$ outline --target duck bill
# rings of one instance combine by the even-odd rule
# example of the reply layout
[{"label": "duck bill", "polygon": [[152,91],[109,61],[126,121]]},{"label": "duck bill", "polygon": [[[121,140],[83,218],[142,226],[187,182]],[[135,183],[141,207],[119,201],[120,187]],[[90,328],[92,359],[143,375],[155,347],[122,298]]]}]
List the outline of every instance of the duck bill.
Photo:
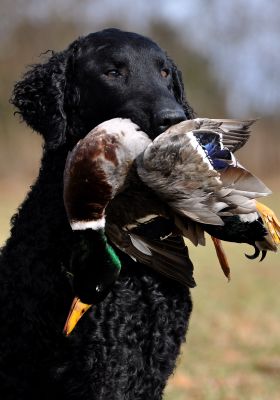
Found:
[{"label": "duck bill", "polygon": [[78,322],[85,313],[91,306],[91,305],[83,303],[78,297],[75,297],[72,303],[63,331],[63,333],[67,336],[71,333],[77,324]]}]

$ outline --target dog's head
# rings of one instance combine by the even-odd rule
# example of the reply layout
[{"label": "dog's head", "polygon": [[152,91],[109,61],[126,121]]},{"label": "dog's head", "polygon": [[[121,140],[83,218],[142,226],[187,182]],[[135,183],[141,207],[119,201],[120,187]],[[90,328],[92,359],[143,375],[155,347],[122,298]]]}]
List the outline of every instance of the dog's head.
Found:
[{"label": "dog's head", "polygon": [[168,127],[182,120],[193,117],[193,111],[186,101],[181,75],[176,66],[159,46],[149,39],[140,35],[115,29],[107,29],[76,40],[64,51],[52,55],[46,63],[33,66],[15,86],[11,102],[18,108],[21,115],[27,124],[44,136],[47,148],[55,148],[68,142],[71,147],[80,138],[84,136],[95,126],[103,121],[116,117],[130,118],[153,138]]}]

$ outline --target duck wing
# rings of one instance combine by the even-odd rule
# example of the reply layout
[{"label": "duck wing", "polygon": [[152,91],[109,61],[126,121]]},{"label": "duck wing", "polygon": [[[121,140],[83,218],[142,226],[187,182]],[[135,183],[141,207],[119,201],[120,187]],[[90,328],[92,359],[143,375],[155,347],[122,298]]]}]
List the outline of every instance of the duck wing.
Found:
[{"label": "duck wing", "polygon": [[[209,134],[209,130],[219,135],[221,143],[230,151],[233,153],[245,145],[248,140],[250,136],[250,128],[257,120],[245,120],[223,119],[216,119],[198,118],[194,120],[197,124],[195,128],[195,136],[199,138],[201,143],[206,139],[206,143],[208,140],[207,135]],[[206,129],[207,133],[205,139],[203,133]]]},{"label": "duck wing", "polygon": [[189,257],[187,245],[186,247],[183,237],[177,234],[173,233],[174,227],[170,220],[162,217],[156,217],[146,223],[142,223],[130,230],[120,229],[116,224],[108,224],[106,227],[106,232],[110,240],[121,250],[129,255],[132,259],[150,267],[157,272],[190,288],[196,286],[193,276],[193,265]]},{"label": "duck wing", "polygon": [[209,141],[209,134],[216,135],[219,137],[220,142],[232,152],[236,151],[245,145],[249,138],[251,133],[250,128],[257,120],[245,120],[223,119],[195,118],[197,119],[187,120],[173,126],[166,131],[170,135],[176,135],[184,130],[185,132],[194,131],[195,136],[200,139],[200,141],[203,145],[204,139],[207,144]]},{"label": "duck wing", "polygon": [[187,132],[183,131],[170,135],[166,132],[155,139],[137,159],[137,171],[139,176],[143,182],[157,193],[159,197],[165,201],[176,211],[198,222],[203,222],[216,225],[222,224],[221,220],[210,205],[211,201],[211,193],[216,192],[223,186],[219,176],[219,172],[215,171],[207,155],[194,136],[192,132]]},{"label": "duck wing", "polygon": [[[159,197],[168,203],[173,210],[188,217],[196,222],[214,225],[223,225],[222,215],[240,214],[244,213],[248,214],[256,211],[254,198],[267,195],[271,192],[262,182],[239,164],[230,150],[224,146],[221,135],[217,130],[222,123],[204,119],[200,120],[185,121],[170,128],[154,140],[137,159],[137,171],[143,182],[157,193]],[[203,122],[206,127],[210,124],[215,128],[187,130],[194,126],[198,128]],[[235,142],[235,148],[242,145]]]},{"label": "duck wing", "polygon": [[195,283],[192,276],[193,272],[193,267],[188,255],[188,250],[185,245],[180,228],[179,228],[173,213],[167,205],[159,199],[157,195],[139,179],[135,168],[129,187],[118,195],[111,201],[106,210],[106,234],[113,244],[128,255],[133,259],[152,268],[158,272],[189,287],[193,287]]}]

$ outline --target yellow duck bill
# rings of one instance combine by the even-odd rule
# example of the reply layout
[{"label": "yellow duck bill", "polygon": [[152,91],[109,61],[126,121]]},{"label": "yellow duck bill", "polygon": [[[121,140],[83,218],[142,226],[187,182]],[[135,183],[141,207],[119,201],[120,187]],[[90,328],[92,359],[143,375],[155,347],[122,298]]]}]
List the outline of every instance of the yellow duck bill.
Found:
[{"label": "yellow duck bill", "polygon": [[66,336],[69,336],[81,318],[91,306],[91,305],[83,303],[78,297],[75,297],[72,303],[66,322],[64,327],[63,332]]}]

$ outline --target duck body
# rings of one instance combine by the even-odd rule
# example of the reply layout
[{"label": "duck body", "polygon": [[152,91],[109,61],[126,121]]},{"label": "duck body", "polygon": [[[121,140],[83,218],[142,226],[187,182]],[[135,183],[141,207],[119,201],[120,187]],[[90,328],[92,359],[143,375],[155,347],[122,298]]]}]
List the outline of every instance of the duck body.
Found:
[{"label": "duck body", "polygon": [[130,122],[128,130],[126,121],[118,118],[111,121],[101,124],[90,132],[84,139],[80,140],[68,157],[65,168],[64,181],[64,202],[69,219],[70,224],[73,230],[82,230],[90,228],[105,228],[105,210],[108,204],[120,191],[124,190],[125,185],[129,185],[130,173],[134,160],[146,147],[151,141],[145,133],[141,131],[136,125]]},{"label": "duck body", "polygon": [[[195,286],[192,274],[193,268],[182,236],[178,234],[170,208],[161,201],[156,194],[139,179],[135,160],[151,142],[147,135],[129,120],[117,118],[106,122],[98,126],[79,142],[69,155],[66,165],[64,183],[64,201],[70,224],[75,233],[81,232],[80,237],[83,237],[82,231],[93,230],[99,235],[106,235],[111,243],[135,259],[178,281],[191,287]],[[76,271],[73,277],[80,275],[84,277],[88,274],[80,274],[76,268],[71,268]],[[88,265],[92,265],[91,257],[88,257]],[[84,300],[86,296],[80,292],[79,296]],[[88,249],[86,253],[90,254],[95,250]],[[80,242],[76,247],[85,247]],[[112,280],[116,277],[112,274]]]},{"label": "duck body", "polygon": [[[264,225],[256,204],[256,198],[268,195],[270,191],[261,181],[239,164],[233,153],[245,144],[249,137],[249,128],[254,121],[216,120],[200,119],[184,121],[168,129],[153,141],[133,123],[127,119],[116,118],[99,125],[77,144],[67,159],[64,180],[64,201],[70,225],[78,239],[73,251],[72,264],[74,291],[81,300],[90,304],[102,300],[108,293],[120,273],[121,265],[111,245],[128,254],[131,258],[149,266],[158,272],[189,287],[194,287],[193,268],[184,239],[188,238],[195,244],[205,244],[204,231],[221,240],[249,243],[260,251],[276,250],[276,246]],[[219,242],[214,240],[219,260],[226,259],[219,249]],[[223,260],[222,270],[230,270]]]}]

